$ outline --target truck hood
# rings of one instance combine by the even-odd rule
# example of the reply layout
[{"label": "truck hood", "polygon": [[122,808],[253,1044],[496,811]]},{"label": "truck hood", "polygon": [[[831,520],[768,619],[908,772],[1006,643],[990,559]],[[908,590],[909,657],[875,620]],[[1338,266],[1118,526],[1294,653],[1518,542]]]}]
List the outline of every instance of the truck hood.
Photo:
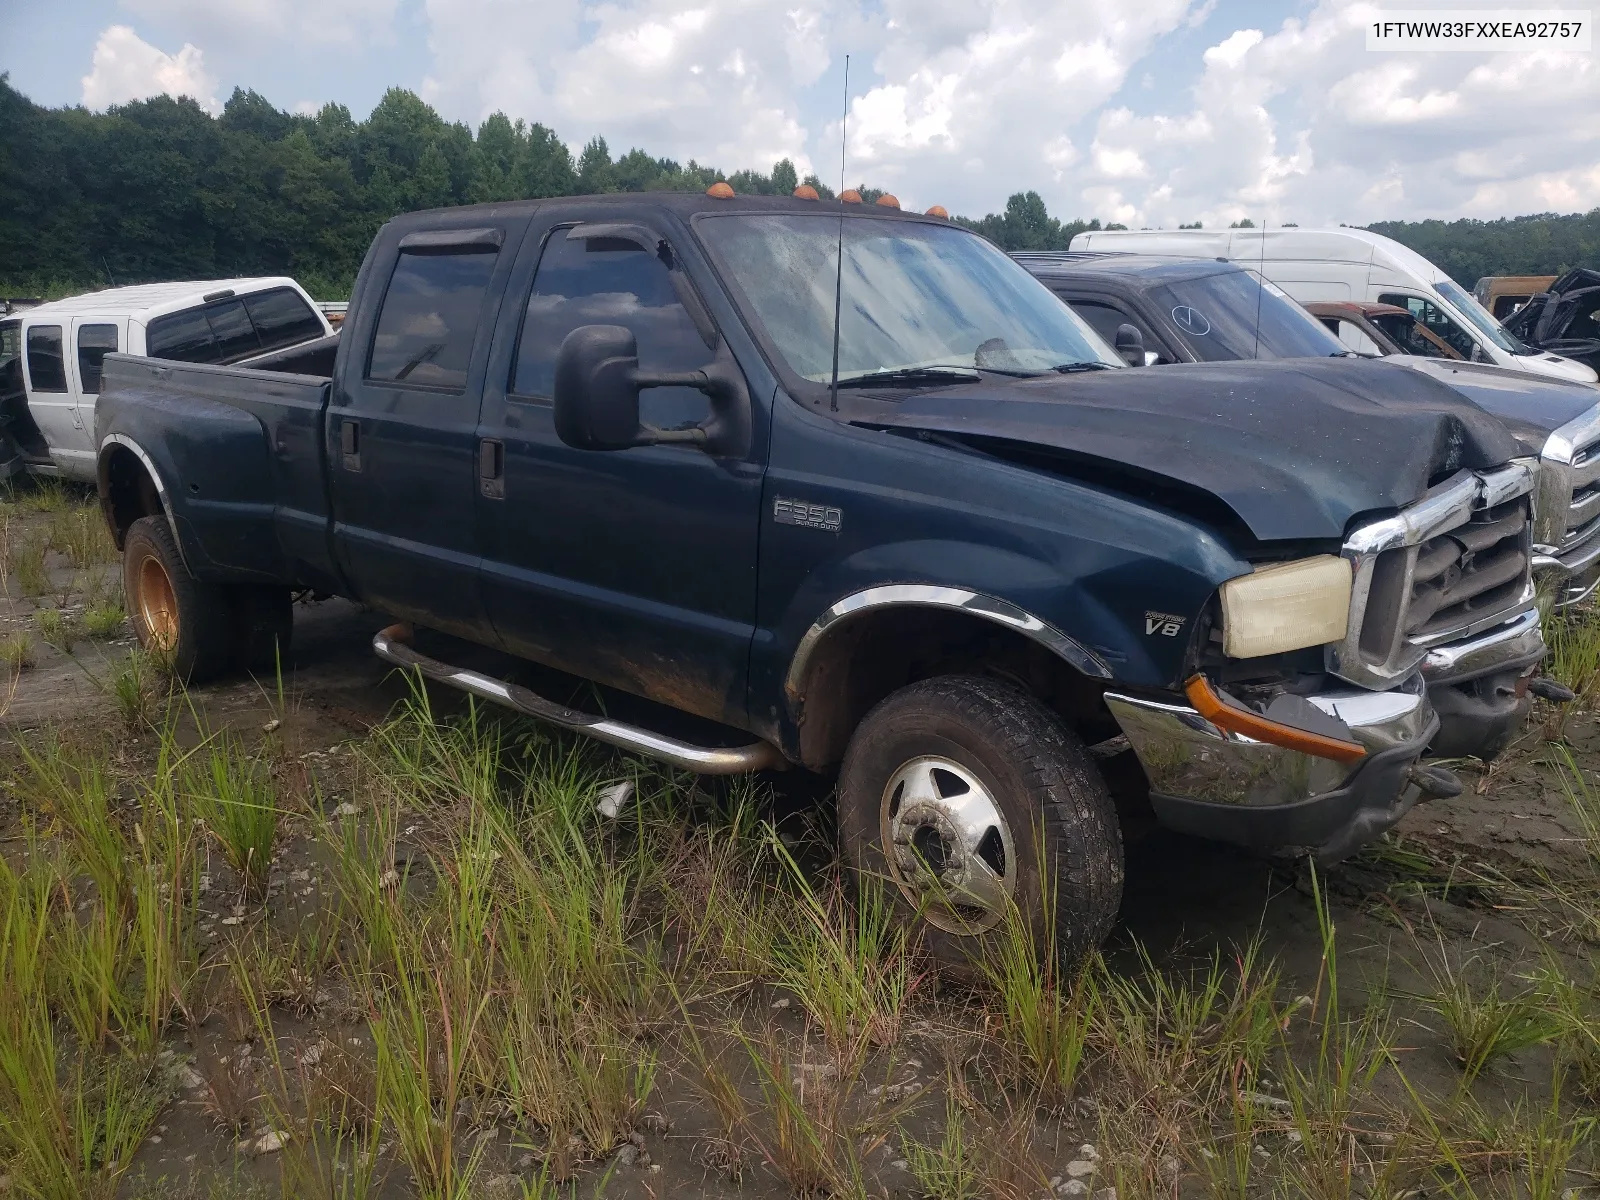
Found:
[{"label": "truck hood", "polygon": [[1408,368],[1441,381],[1499,419],[1512,432],[1527,453],[1539,454],[1549,433],[1600,404],[1600,391],[1591,385],[1561,381],[1502,367],[1395,354],[1380,361],[1385,365]]},{"label": "truck hood", "polygon": [[1518,444],[1501,424],[1449,387],[1425,374],[1347,358],[1188,364],[970,385],[911,395],[855,420],[860,424],[1016,445],[1121,468],[1130,475],[1165,479],[1213,495],[1233,511],[1258,540],[1341,539],[1353,517],[1418,501],[1432,482],[1461,468],[1491,468],[1519,455]]}]

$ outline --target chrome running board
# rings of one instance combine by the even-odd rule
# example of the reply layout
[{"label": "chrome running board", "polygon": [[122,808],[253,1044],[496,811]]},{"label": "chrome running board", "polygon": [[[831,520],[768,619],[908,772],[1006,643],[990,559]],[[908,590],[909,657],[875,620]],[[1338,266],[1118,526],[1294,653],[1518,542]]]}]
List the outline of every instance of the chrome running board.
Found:
[{"label": "chrome running board", "polygon": [[782,766],[785,760],[777,748],[763,741],[737,747],[701,747],[608,718],[594,716],[552,702],[523,687],[470,670],[457,668],[422,654],[411,647],[412,629],[403,623],[387,627],[375,635],[372,647],[378,656],[402,668],[415,670],[426,678],[623,749],[698,773],[714,775],[738,774]]}]

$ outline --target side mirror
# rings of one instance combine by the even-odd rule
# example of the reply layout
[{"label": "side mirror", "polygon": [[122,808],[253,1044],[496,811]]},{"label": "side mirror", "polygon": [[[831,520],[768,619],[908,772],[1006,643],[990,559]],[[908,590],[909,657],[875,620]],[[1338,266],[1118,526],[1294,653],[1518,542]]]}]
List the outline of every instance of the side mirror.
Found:
[{"label": "side mirror", "polygon": [[558,353],[554,374],[554,428],[563,442],[580,449],[617,451],[640,443],[639,395],[637,349],[634,333],[621,326],[592,325],[576,328],[564,339]]},{"label": "side mirror", "polygon": [[[556,358],[553,388],[555,430],[563,442],[577,449],[609,451],[654,444],[692,444],[718,457],[741,456],[749,451],[751,431],[750,401],[744,377],[723,339],[718,339],[716,358],[707,367],[690,372],[644,372],[639,369],[636,338],[626,327],[610,325],[591,325],[574,328],[563,341]],[[664,430],[640,424],[639,394],[645,387],[687,386],[705,393],[711,401],[711,416],[698,427]]]},{"label": "side mirror", "polygon": [[1148,364],[1140,330],[1132,324],[1124,323],[1119,325],[1115,333],[1114,348],[1123,359],[1128,366],[1142,366]]}]

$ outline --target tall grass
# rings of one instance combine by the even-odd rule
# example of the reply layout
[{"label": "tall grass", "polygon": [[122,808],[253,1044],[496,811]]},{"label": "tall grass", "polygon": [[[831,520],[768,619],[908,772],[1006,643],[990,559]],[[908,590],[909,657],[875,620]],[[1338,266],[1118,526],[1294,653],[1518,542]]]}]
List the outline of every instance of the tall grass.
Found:
[{"label": "tall grass", "polygon": [[194,813],[201,819],[239,879],[245,899],[256,903],[265,898],[281,816],[269,765],[248,753],[235,737],[218,733],[192,758],[181,785]]}]

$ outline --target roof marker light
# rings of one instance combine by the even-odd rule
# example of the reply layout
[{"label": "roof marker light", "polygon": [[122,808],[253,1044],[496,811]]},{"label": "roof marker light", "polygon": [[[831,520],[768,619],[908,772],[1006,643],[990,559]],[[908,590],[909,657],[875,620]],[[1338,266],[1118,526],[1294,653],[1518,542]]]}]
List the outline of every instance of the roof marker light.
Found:
[{"label": "roof marker light", "polygon": [[941,205],[937,204],[927,209],[925,215],[942,219],[949,219],[949,212]]},{"label": "roof marker light", "polygon": [[901,206],[898,200],[894,195],[886,193],[877,199],[876,204],[879,206],[896,209],[898,210]]},{"label": "roof marker light", "polygon": [[814,201],[820,200],[820,196],[816,188],[808,184],[802,184],[793,189],[793,196],[800,199]]},{"label": "roof marker light", "polygon": [[735,192],[727,182],[718,180],[705,191],[708,196],[718,199],[729,199],[734,198]]},{"label": "roof marker light", "polygon": [[859,191],[855,189],[849,189],[841,193],[839,198],[842,203],[859,204],[863,203],[862,197]]}]

